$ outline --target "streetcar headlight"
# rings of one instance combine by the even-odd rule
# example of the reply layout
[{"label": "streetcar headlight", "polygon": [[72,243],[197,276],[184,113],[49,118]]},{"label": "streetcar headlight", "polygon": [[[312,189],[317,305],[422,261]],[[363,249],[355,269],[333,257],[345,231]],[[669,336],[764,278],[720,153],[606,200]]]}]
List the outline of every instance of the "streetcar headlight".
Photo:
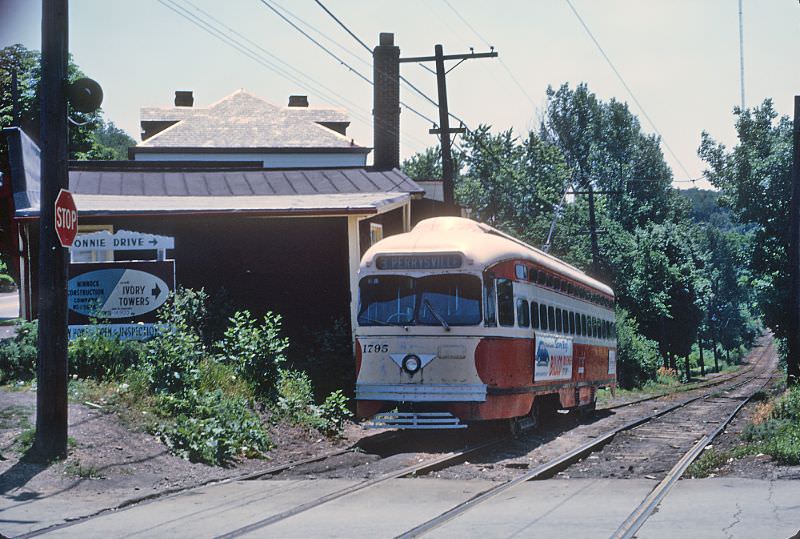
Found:
[{"label": "streetcar headlight", "polygon": [[403,359],[402,364],[403,369],[410,374],[413,374],[420,370],[422,364],[421,360],[419,356],[413,354],[409,354]]}]

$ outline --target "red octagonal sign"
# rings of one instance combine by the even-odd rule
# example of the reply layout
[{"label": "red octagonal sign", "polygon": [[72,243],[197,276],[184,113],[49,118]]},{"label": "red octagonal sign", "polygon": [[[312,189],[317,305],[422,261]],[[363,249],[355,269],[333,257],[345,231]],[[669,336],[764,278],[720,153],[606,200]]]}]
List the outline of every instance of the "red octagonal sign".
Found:
[{"label": "red octagonal sign", "polygon": [[65,189],[61,189],[55,201],[55,228],[60,244],[64,247],[70,247],[76,237],[78,226],[78,212],[71,192]]}]

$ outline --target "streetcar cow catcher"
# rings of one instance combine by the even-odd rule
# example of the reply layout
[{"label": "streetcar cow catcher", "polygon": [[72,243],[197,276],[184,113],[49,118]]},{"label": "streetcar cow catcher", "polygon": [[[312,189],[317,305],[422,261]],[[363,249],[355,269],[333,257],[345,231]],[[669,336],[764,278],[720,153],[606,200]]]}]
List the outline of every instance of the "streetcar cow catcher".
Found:
[{"label": "streetcar cow catcher", "polygon": [[543,411],[558,408],[592,410],[599,387],[616,387],[616,339],[613,290],[574,267],[489,226],[459,217],[439,217],[421,221],[408,233],[392,236],[373,245],[364,255],[359,272],[359,304],[356,333],[356,393],[358,417],[373,418],[372,426],[408,428],[462,428],[473,421],[510,420],[512,426],[536,423]]}]

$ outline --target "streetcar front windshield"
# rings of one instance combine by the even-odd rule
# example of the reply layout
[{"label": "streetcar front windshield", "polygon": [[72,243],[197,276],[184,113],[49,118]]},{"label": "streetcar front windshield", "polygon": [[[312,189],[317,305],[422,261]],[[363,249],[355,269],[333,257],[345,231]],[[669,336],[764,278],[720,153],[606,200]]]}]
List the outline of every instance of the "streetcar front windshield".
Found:
[{"label": "streetcar front windshield", "polygon": [[394,275],[365,277],[360,284],[360,300],[358,323],[362,326],[389,325],[442,325],[443,320],[448,326],[475,325],[481,322],[481,283],[478,277],[468,275],[449,274],[415,278]]}]

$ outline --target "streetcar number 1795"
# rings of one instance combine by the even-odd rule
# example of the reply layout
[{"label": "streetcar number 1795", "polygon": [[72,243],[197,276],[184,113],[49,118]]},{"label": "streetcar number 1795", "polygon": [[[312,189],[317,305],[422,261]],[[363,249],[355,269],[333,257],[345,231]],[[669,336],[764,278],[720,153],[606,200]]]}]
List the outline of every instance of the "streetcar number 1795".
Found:
[{"label": "streetcar number 1795", "polygon": [[362,349],[363,353],[388,353],[388,344],[363,344]]}]

